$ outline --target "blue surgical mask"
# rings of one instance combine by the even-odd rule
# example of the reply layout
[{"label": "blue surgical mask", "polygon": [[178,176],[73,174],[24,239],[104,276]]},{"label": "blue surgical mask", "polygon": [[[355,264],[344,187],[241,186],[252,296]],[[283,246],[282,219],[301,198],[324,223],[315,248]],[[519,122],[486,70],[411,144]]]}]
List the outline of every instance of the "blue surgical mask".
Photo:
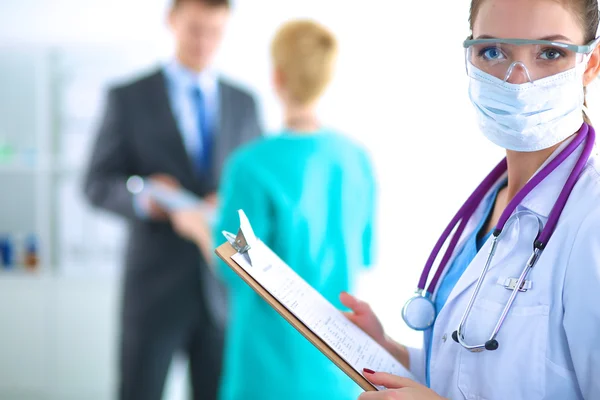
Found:
[{"label": "blue surgical mask", "polygon": [[491,141],[502,148],[522,152],[531,152],[549,148],[565,140],[580,128],[583,122],[584,91],[583,76],[588,62],[583,62],[573,69],[545,78],[523,84],[511,84],[478,69],[472,65],[468,64],[470,81],[469,94],[478,116],[481,131]]}]

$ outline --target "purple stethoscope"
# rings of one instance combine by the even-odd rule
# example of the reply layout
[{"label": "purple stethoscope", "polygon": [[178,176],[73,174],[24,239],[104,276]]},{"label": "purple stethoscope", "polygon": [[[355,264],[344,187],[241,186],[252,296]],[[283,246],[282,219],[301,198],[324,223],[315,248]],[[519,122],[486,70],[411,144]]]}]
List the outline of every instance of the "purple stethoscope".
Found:
[{"label": "purple stethoscope", "polygon": [[[574,139],[550,162],[525,185],[511,201],[502,214],[492,235],[492,244],[485,264],[458,328],[452,335],[453,339],[469,351],[478,352],[485,350],[496,350],[499,345],[496,337],[513,304],[518,292],[522,289],[529,272],[535,265],[552,235],[570,194],[592,153],[595,141],[595,130],[585,122]],[[468,345],[464,339],[465,325],[492,261],[500,239],[506,227],[526,212],[513,213],[522,200],[572,154],[585,140],[586,143],[584,149],[567,180],[552,209],[546,225],[536,216],[539,225],[538,234],[533,244],[533,252],[512,289],[512,293],[497,322],[488,341],[480,345]],[[444,270],[449,261],[468,222],[485,196],[505,173],[507,169],[507,163],[505,158],[492,171],[475,190],[459,210],[441,235],[429,257],[420,278],[416,295],[407,301],[402,311],[403,320],[411,329],[423,331],[433,327],[436,316],[435,305],[431,299]],[[459,222],[461,222],[453,236],[437,270],[426,291],[426,283],[433,265],[442,247]]]}]

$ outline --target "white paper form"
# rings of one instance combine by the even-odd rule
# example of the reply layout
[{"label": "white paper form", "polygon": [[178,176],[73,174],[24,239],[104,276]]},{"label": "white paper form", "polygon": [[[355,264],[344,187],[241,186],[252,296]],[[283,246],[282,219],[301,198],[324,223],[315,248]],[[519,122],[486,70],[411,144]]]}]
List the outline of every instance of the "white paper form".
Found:
[{"label": "white paper form", "polygon": [[256,262],[250,265],[247,258],[242,254],[237,253],[231,258],[313,332],[335,351],[359,373],[363,375],[363,367],[379,372],[385,372],[414,379],[410,372],[406,369],[388,352],[357,326],[348,320],[344,315],[286,264],[270,249],[264,244],[258,240],[254,243],[253,250],[261,254],[260,265]]}]

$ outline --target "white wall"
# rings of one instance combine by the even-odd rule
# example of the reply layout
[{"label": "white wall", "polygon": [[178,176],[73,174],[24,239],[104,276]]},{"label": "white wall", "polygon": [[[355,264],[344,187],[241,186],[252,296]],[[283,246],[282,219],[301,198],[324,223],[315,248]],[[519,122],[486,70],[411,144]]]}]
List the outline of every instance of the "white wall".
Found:
[{"label": "white wall", "polygon": [[[313,17],[333,28],[341,43],[338,73],[322,105],[323,119],[364,143],[371,152],[377,169],[380,188],[379,230],[379,264],[362,282],[359,293],[372,303],[392,335],[408,344],[417,345],[419,337],[404,326],[400,317],[401,306],[415,288],[419,273],[439,233],[473,188],[503,154],[485,141],[477,131],[466,92],[462,42],[467,35],[468,0],[453,1],[441,0],[403,2],[386,0],[357,1],[347,0],[237,0],[227,38],[216,64],[221,70],[255,90],[262,102],[268,127],[274,129],[279,125],[279,109],[270,90],[268,49],[271,36],[281,22],[290,17]],[[49,278],[43,281],[12,282],[0,277],[0,361],[0,373],[23,387],[29,383],[46,394],[32,398],[61,398],[60,393],[98,394],[99,398],[109,398],[114,380],[115,327],[118,289],[117,280]],[[101,43],[111,45],[156,43],[159,53],[166,57],[170,51],[170,40],[164,25],[165,0],[5,0],[0,3],[0,43]],[[31,371],[37,378],[32,382],[22,371]],[[41,366],[54,367],[61,365],[56,371],[44,371]]]},{"label": "white wall", "polygon": [[115,382],[114,370],[112,366],[116,364],[115,345],[117,336],[116,317],[118,295],[114,281],[94,281],[87,279],[59,279],[48,276],[33,278],[26,276],[4,276],[0,277],[0,400],[77,400],[81,399],[98,400],[112,399]]}]

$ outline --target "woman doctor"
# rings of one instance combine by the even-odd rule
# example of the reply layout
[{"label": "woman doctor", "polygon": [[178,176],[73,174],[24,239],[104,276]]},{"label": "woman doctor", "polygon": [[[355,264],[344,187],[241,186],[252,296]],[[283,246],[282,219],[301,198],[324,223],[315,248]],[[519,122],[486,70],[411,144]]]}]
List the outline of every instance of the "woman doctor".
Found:
[{"label": "woman doctor", "polygon": [[[347,294],[340,295],[343,303],[352,310],[347,316],[387,349],[418,378],[418,382],[365,369],[364,377],[388,390],[363,393],[359,400],[394,399],[561,399],[600,399],[600,161],[594,150],[594,132],[584,114],[585,89],[600,73],[600,52],[596,42],[599,21],[598,0],[472,0],[470,20],[472,35],[465,43],[466,66],[470,81],[469,95],[479,116],[480,131],[492,142],[506,149],[506,160],[499,164],[459,211],[436,245],[419,283],[419,293],[404,306],[403,317],[410,327],[425,331],[424,350],[409,349],[389,338],[368,305]],[[436,271],[430,267],[446,238],[449,248]]]}]

